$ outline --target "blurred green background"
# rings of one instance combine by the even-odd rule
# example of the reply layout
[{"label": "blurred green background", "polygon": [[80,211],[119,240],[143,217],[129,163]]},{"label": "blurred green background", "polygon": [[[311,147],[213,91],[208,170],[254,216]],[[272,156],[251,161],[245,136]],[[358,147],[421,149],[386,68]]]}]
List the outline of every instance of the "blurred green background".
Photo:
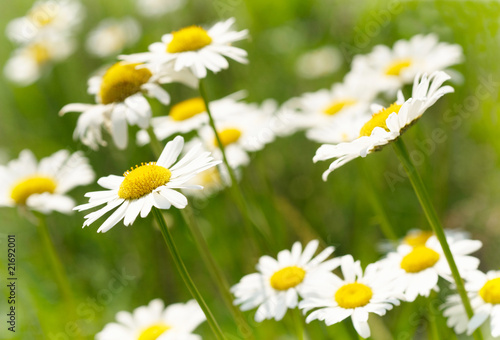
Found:
[{"label": "blurred green background", "polygon": [[[61,149],[82,150],[90,160],[98,177],[120,173],[133,165],[154,159],[148,147],[138,147],[131,143],[125,153],[111,145],[96,152],[71,139],[78,114],[58,115],[60,107],[73,102],[93,103],[93,98],[86,93],[88,77],[98,68],[114,59],[102,60],[88,55],[82,47],[86,33],[107,17],[133,16],[142,24],[143,34],[138,44],[124,53],[141,52],[167,32],[193,24],[209,25],[234,15],[239,29],[249,28],[251,39],[237,44],[248,51],[250,63],[243,66],[232,61],[229,69],[207,78],[210,98],[216,99],[242,89],[248,90],[248,101],[259,102],[272,97],[281,103],[294,96],[328,87],[343,79],[355,54],[368,52],[377,44],[392,45],[396,40],[433,32],[443,41],[459,44],[464,48],[465,62],[453,68],[463,75],[463,82],[455,85],[455,93],[445,96],[404,136],[409,150],[419,150],[423,158],[418,167],[445,226],[465,230],[485,244],[479,254],[482,270],[499,269],[500,213],[499,129],[500,51],[500,3],[468,1],[361,1],[244,0],[189,1],[182,9],[153,20],[138,16],[133,0],[85,0],[87,15],[79,34],[80,49],[65,61],[56,65],[36,83],[27,87],[19,87],[0,77],[0,160],[3,165],[28,147],[41,159]],[[329,163],[312,164],[312,158],[318,146],[299,133],[291,137],[279,139],[254,156],[250,165],[243,170],[241,187],[254,208],[255,217],[267,222],[273,231],[271,257],[297,240],[304,242],[317,237],[336,248],[336,255],[351,254],[365,265],[380,258],[378,244],[384,239],[369,195],[372,185],[379,191],[375,199],[387,213],[387,218],[402,237],[411,228],[429,228],[408,180],[403,176],[391,147],[342,167],[324,183],[320,176]],[[51,234],[62,257],[81,311],[75,325],[89,340],[121,310],[131,311],[155,298],[162,298],[167,304],[186,301],[191,298],[176,271],[152,217],[137,220],[133,226],[125,228],[121,223],[105,234],[97,234],[98,223],[82,230],[83,212],[67,216],[53,212],[47,219]],[[1,298],[0,339],[71,339],[72,325],[65,324],[64,310],[35,226],[14,209],[0,208],[0,247],[2,290],[6,295],[5,282],[6,234],[15,234],[17,238],[18,278],[18,333],[6,332],[5,299]],[[227,192],[222,192],[206,201],[191,201],[213,254],[224,270],[230,284],[236,284],[243,275],[251,273],[261,253],[253,252],[242,230],[241,217]],[[194,280],[232,339],[241,338],[202,262],[178,212],[172,209],[168,222]],[[382,320],[393,329],[393,339],[426,338],[426,310],[418,301],[395,309]],[[342,64],[333,74],[315,79],[303,79],[296,74],[296,63],[301,54],[326,45],[338,47]],[[245,314],[259,339],[293,339],[290,321],[253,323],[253,311]],[[33,1],[0,1],[0,31],[4,32],[9,21],[26,13]],[[342,327],[332,325],[329,329],[314,321],[308,328],[312,339],[343,338]],[[195,95],[194,91],[179,85],[167,85],[174,103]],[[16,46],[0,35],[0,59],[2,67]],[[94,184],[71,192],[79,203],[85,203],[84,192],[100,189]],[[446,137],[443,142],[429,144],[429,139],[437,128],[443,129]],[[390,339],[377,322],[372,326],[373,339]],[[204,323],[196,332],[208,340],[213,336]],[[165,114],[168,109],[152,102],[155,115]],[[453,338],[451,332],[443,328],[441,334]],[[486,95],[478,95],[486,87]]]}]

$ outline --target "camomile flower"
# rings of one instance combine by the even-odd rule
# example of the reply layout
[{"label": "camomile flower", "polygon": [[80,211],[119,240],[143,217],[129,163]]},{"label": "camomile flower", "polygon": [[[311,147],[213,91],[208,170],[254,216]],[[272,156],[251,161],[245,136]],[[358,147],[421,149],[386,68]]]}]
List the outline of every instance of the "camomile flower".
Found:
[{"label": "camomile flower", "polygon": [[416,75],[424,73],[431,73],[444,70],[450,66],[460,63],[463,58],[463,54],[461,46],[443,42],[439,42],[437,35],[433,34],[426,35],[417,35],[408,40],[400,40],[395,43],[392,49],[384,45],[378,45],[374,47],[372,52],[366,55],[358,55],[354,57],[351,72],[347,75],[347,79],[351,78],[368,77],[379,90],[385,92],[393,93],[399,89],[404,85],[412,82]]},{"label": "camomile flower", "polygon": [[89,79],[89,94],[95,95],[97,104],[87,104],[75,103],[64,106],[60,111],[60,115],[70,112],[82,112],[78,120],[74,135],[75,139],[79,139],[86,145],[96,150],[99,145],[105,145],[100,130],[102,126],[111,134],[114,142],[118,148],[123,149],[128,145],[128,124],[146,128],[150,125],[151,114],[151,108],[144,94],[157,99],[163,104],[168,105],[170,101],[170,96],[159,84],[176,81],[189,82],[185,74],[172,74],[169,78],[157,75],[153,71],[141,64],[122,62],[114,63],[102,76],[95,76]]},{"label": "camomile flower", "polygon": [[367,119],[365,123],[358,132],[359,136],[351,142],[347,142],[334,145],[324,144],[317,150],[313,160],[314,162],[331,159],[335,159],[331,164],[328,170],[323,173],[323,180],[326,180],[329,174],[336,169],[350,161],[358,157],[366,157],[366,155],[395,140],[413,123],[421,117],[429,107],[445,94],[453,92],[453,88],[449,86],[441,86],[449,77],[445,72],[436,72],[429,76],[425,75],[415,77],[411,99],[405,100],[400,90],[397,101],[386,108],[376,105],[371,105],[374,112],[371,118]]},{"label": "camomile flower", "polygon": [[339,49],[334,46],[328,45],[327,46],[323,46],[314,50],[303,53],[297,60],[295,66],[295,73],[300,77],[306,79],[314,79],[324,77],[332,74],[337,71],[342,65],[344,59]]},{"label": "camomile flower", "polygon": [[[269,130],[265,124],[269,118],[266,111],[261,111],[257,105],[251,104],[246,104],[246,111],[233,112],[220,118],[215,121],[215,125],[217,133],[224,148],[229,165],[233,168],[246,165],[250,162],[249,152],[254,152],[260,150],[267,144],[274,140],[274,134]],[[207,149],[212,151],[216,159],[222,159],[222,154],[214,132],[211,126],[205,125],[198,130],[198,134]]]},{"label": "camomile flower", "polygon": [[247,63],[247,52],[243,49],[232,46],[232,44],[247,37],[249,31],[245,30],[239,32],[230,30],[235,21],[234,17],[225,21],[216,23],[212,28],[206,30],[199,26],[192,26],[186,27],[163,36],[161,42],[154,43],[149,46],[149,52],[121,56],[122,59],[133,62],[144,62],[150,67],[156,68],[157,67],[161,68],[168,64],[172,63],[175,71],[180,71],[184,69],[189,69],[198,79],[205,78],[207,74],[207,69],[215,73],[228,68],[229,64],[225,57],[230,58],[241,63]]},{"label": "camomile flower", "polygon": [[284,250],[278,253],[277,260],[267,256],[260,257],[257,267],[258,272],[243,277],[240,282],[230,289],[236,297],[234,304],[240,306],[241,310],[246,311],[258,307],[255,316],[257,322],[274,318],[277,322],[283,318],[287,310],[297,307],[299,296],[302,296],[310,281],[308,277],[312,276],[321,280],[332,270],[339,266],[338,259],[325,260],[334,252],[334,247],[328,247],[319,254],[313,258],[319,244],[318,240],[312,240],[303,250],[299,242],[294,243],[291,250]]},{"label": "camomile flower", "polygon": [[5,76],[11,81],[16,83],[21,86],[27,86],[37,81],[42,75],[44,71],[49,70],[53,64],[64,60],[74,52],[75,45],[73,40],[65,36],[43,36],[35,39],[15,50],[10,58],[6,63],[4,69]]},{"label": "camomile flower", "polygon": [[[381,262],[385,268],[397,273],[397,278],[398,284],[404,292],[406,301],[414,301],[419,295],[428,297],[432,290],[438,290],[438,278],[441,277],[449,281],[453,281],[451,271],[438,239],[434,236],[430,236],[424,245],[415,245],[403,244],[398,247],[396,252],[392,252],[388,254],[386,259],[382,260]],[[467,275],[468,272],[476,270],[479,264],[479,259],[469,255],[479,249],[482,245],[481,241],[465,239],[459,240],[451,238],[447,238],[447,240],[461,276]]]},{"label": "camomile flower", "polygon": [[147,216],[153,207],[160,209],[169,209],[172,205],[179,209],[185,208],[188,203],[187,198],[176,189],[202,189],[201,185],[189,185],[185,183],[198,174],[220,163],[219,161],[214,161],[209,152],[201,152],[201,145],[194,147],[176,162],[184,146],[184,139],[178,135],[174,140],[167,143],[157,162],[144,163],[126,172],[121,176],[110,175],[99,179],[97,183],[107,190],[86,193],[85,197],[89,197],[89,203],[77,206],[75,210],[81,211],[86,210],[105,204],[105,206],[85,216],[84,227],[93,223],[111,210],[116,209],[102,224],[97,232],[106,232],[123,219],[126,226],[131,225],[139,215],[143,218]]},{"label": "camomile flower", "polygon": [[7,25],[6,32],[9,39],[14,42],[19,43],[25,43],[30,41],[41,35],[51,36],[56,35],[67,35],[73,31],[82,21],[85,15],[85,11],[82,5],[79,1],[71,0],[49,0],[47,1],[36,1],[28,12],[26,16],[14,19]]},{"label": "camomile flower", "polygon": [[186,4],[186,0],[136,0],[136,8],[140,14],[146,17],[158,17],[168,13],[173,12],[179,9]]},{"label": "camomile flower", "polygon": [[205,317],[201,308],[195,300],[191,300],[186,303],[177,303],[165,307],[163,301],[159,299],[150,301],[149,305],[136,308],[132,313],[126,311],[122,311],[116,314],[116,321],[106,325],[103,330],[96,335],[96,340],[202,340],[201,336],[192,333],[201,323],[205,321]]},{"label": "camomile flower", "polygon": [[67,196],[67,192],[78,186],[90,184],[94,179],[94,172],[81,152],[71,154],[66,150],[59,151],[48,157],[42,159],[38,163],[31,150],[22,150],[18,159],[10,161],[7,165],[0,165],[0,174],[3,179],[0,184],[0,206],[28,208],[46,214],[54,211],[69,214],[76,204],[73,199]]},{"label": "camomile flower", "polygon": [[92,54],[102,58],[104,57],[113,56],[121,52],[126,47],[132,46],[137,42],[140,37],[141,32],[141,28],[138,22],[134,19],[130,17],[125,17],[127,18],[119,19],[109,18],[102,20],[94,30],[90,32],[86,41],[86,49]]},{"label": "camomile flower", "polygon": [[500,337],[500,271],[490,271],[485,274],[479,271],[474,271],[465,276],[465,288],[468,293],[474,313],[473,317],[469,320],[462,303],[459,294],[449,296],[446,302],[443,306],[444,310],[443,315],[448,318],[447,325],[455,330],[457,334],[466,332],[469,336],[489,318],[492,337]]},{"label": "camomile flower", "polygon": [[304,300],[299,303],[299,307],[305,313],[314,310],[307,316],[306,321],[308,323],[316,319],[325,322],[327,326],[335,324],[351,316],[354,328],[361,337],[366,338],[371,334],[368,323],[369,313],[373,313],[382,316],[395,305],[399,305],[402,296],[398,288],[393,281],[393,272],[381,270],[377,262],[366,266],[364,275],[359,261],[355,261],[351,255],[347,255],[340,258],[340,263],[343,279],[331,273],[320,277],[314,277],[314,283],[310,285],[304,294]]},{"label": "camomile flower", "polygon": [[[164,116],[154,117],[151,122],[156,136],[159,140],[163,140],[175,134],[182,134],[197,130],[203,126],[208,124],[208,116],[205,104],[201,97],[193,97],[174,104],[171,108],[168,116]],[[210,108],[215,120],[217,121],[231,115],[235,115],[248,110],[248,105],[239,101],[246,96],[245,91],[240,91],[221,99],[210,102]],[[137,137],[137,141],[139,145],[148,144],[150,140],[147,131],[139,131]]]}]

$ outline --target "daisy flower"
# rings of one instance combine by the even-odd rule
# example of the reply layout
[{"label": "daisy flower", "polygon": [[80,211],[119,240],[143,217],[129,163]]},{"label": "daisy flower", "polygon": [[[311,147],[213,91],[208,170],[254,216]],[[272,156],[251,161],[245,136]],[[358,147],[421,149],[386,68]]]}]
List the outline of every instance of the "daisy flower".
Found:
[{"label": "daisy flower", "polygon": [[490,271],[485,274],[479,271],[474,271],[465,277],[465,287],[468,293],[474,313],[473,317],[469,320],[460,298],[458,294],[449,296],[444,306],[444,316],[448,318],[447,323],[449,327],[454,328],[455,332],[459,334],[466,332],[469,336],[489,318],[490,320],[491,333],[492,337],[500,337],[500,271]]},{"label": "daisy flower", "polygon": [[95,96],[97,104],[85,104],[75,103],[64,106],[60,111],[60,115],[70,112],[81,112],[74,135],[75,139],[79,138],[84,144],[96,150],[99,145],[106,145],[102,138],[100,130],[101,126],[106,128],[112,136],[114,142],[118,148],[123,149],[128,145],[128,124],[146,128],[150,125],[151,114],[151,108],[144,94],[156,98],[163,104],[168,105],[170,101],[170,95],[159,85],[167,82],[180,81],[189,83],[189,77],[184,73],[173,74],[170,78],[157,75],[153,71],[141,64],[122,62],[118,62],[108,68],[104,75],[92,77],[89,81],[88,93]]},{"label": "daisy flower", "polygon": [[361,337],[366,338],[370,336],[370,329],[368,324],[369,312],[382,316],[395,305],[399,305],[402,296],[392,280],[394,275],[389,271],[382,271],[377,262],[366,267],[364,275],[359,261],[355,261],[351,255],[347,255],[340,258],[340,263],[343,279],[331,273],[322,277],[316,277],[305,293],[304,300],[300,302],[299,307],[306,313],[314,309],[306,318],[307,323],[317,319],[325,322],[328,327],[350,317],[355,329]]},{"label": "daisy flower", "polygon": [[461,46],[443,42],[439,42],[437,35],[433,34],[426,35],[417,35],[408,40],[400,40],[395,43],[392,49],[384,45],[375,46],[372,52],[366,55],[358,55],[354,57],[352,64],[352,69],[347,78],[356,77],[368,77],[377,87],[380,91],[393,93],[404,85],[412,82],[416,75],[424,73],[431,73],[444,70],[450,66],[460,63],[463,58],[463,54]]},{"label": "daisy flower", "polygon": [[393,104],[386,108],[376,105],[372,105],[372,109],[375,113],[365,123],[359,131],[359,137],[350,142],[346,142],[335,145],[324,144],[317,151],[313,159],[314,163],[321,160],[335,159],[331,164],[328,170],[323,173],[323,180],[326,180],[329,174],[336,169],[350,161],[358,157],[363,157],[396,139],[413,123],[421,117],[427,109],[445,94],[453,92],[453,88],[449,86],[441,86],[449,77],[445,72],[436,72],[429,76],[425,75],[416,77],[413,86],[412,97],[405,101],[401,91],[398,94],[398,100]]},{"label": "daisy flower", "polygon": [[184,139],[178,135],[173,141],[167,143],[157,162],[142,163],[142,165],[125,172],[122,176],[112,175],[98,179],[98,184],[107,190],[86,193],[85,197],[89,197],[89,203],[75,207],[75,210],[82,211],[106,204],[104,207],[85,216],[84,227],[89,225],[110,211],[117,208],[104,222],[97,232],[106,232],[123,219],[126,226],[131,225],[139,214],[143,218],[149,214],[153,206],[159,209],[168,209],[172,206],[182,210],[188,203],[185,196],[175,189],[202,189],[201,185],[187,185],[186,182],[201,172],[217,165],[220,161],[214,161],[209,152],[200,152],[201,145],[192,148],[186,155],[176,162],[184,146]]},{"label": "daisy flower", "polygon": [[[407,244],[403,244],[398,247],[396,252],[392,252],[387,255],[387,258],[381,261],[384,267],[397,273],[397,278],[398,284],[404,292],[406,301],[414,301],[419,295],[428,297],[432,290],[438,290],[438,278],[441,277],[449,281],[453,281],[451,271],[438,239],[432,235],[423,245],[412,246]],[[469,272],[477,269],[479,262],[477,258],[468,255],[478,250],[482,246],[481,242],[476,240],[447,238],[448,243],[460,273],[463,276]]]},{"label": "daisy flower", "polygon": [[18,159],[10,161],[7,165],[0,165],[0,174],[3,179],[0,184],[0,206],[12,207],[16,206],[38,211],[46,214],[55,211],[68,214],[72,212],[76,202],[65,194],[77,186],[90,184],[94,179],[94,172],[81,152],[71,154],[66,150],[59,151],[48,157],[44,158],[38,163],[31,150],[22,150]]},{"label": "daisy flower", "polygon": [[205,321],[205,317],[201,309],[195,300],[191,300],[186,303],[178,303],[170,305],[165,308],[163,301],[159,299],[150,301],[149,305],[136,308],[133,313],[122,311],[116,314],[116,318],[117,322],[110,323],[105,326],[103,330],[96,335],[96,340],[147,340],[151,339],[162,340],[202,340],[201,336],[192,333],[201,323]]},{"label": "daisy flower", "polygon": [[85,12],[83,7],[79,1],[71,0],[50,0],[46,1],[36,1],[33,5],[26,16],[14,19],[7,26],[6,30],[8,38],[12,41],[18,43],[25,43],[30,41],[40,35],[66,35],[79,26],[85,16]]},{"label": "daisy flower", "polygon": [[211,28],[206,30],[199,26],[192,26],[186,27],[163,36],[161,42],[154,43],[149,46],[149,52],[130,55],[121,55],[121,59],[133,62],[143,62],[152,67],[164,67],[164,65],[172,63],[175,71],[180,71],[184,69],[188,69],[199,79],[205,78],[207,74],[207,69],[215,73],[220,71],[229,67],[228,61],[224,57],[230,58],[241,63],[247,63],[247,52],[242,49],[232,46],[234,42],[241,40],[247,37],[249,31],[245,30],[239,32],[230,30],[235,21],[234,17],[222,22],[218,22]]},{"label": "daisy flower", "polygon": [[258,307],[255,316],[257,322],[273,318],[277,321],[281,320],[289,309],[297,308],[299,296],[302,296],[309,283],[309,275],[321,279],[338,266],[338,259],[332,259],[325,261],[334,251],[334,247],[328,247],[319,254],[313,258],[319,243],[316,239],[309,242],[303,251],[300,242],[294,243],[291,250],[284,250],[278,253],[277,260],[267,256],[260,257],[257,267],[258,272],[243,277],[240,282],[230,289],[237,299],[233,303],[240,306],[241,310],[245,311]]},{"label": "daisy flower", "polygon": [[179,9],[186,4],[186,0],[136,0],[136,7],[140,14],[146,17],[158,17],[168,13],[173,12]]},{"label": "daisy flower", "polygon": [[339,49],[333,46],[323,46],[319,48],[302,54],[297,60],[295,66],[295,73],[300,77],[306,79],[314,79],[328,76],[339,70],[343,62],[343,56]]},{"label": "daisy flower", "polygon": [[[198,129],[208,124],[208,116],[205,104],[201,97],[194,97],[174,104],[171,108],[168,116],[153,117],[151,124],[154,129],[155,134],[159,140],[163,140],[175,134],[184,134]],[[246,96],[245,91],[240,91],[221,99],[210,102],[210,108],[215,120],[222,119],[231,115],[235,115],[248,110],[247,104],[238,101]],[[139,145],[143,145],[149,143],[149,134],[142,130],[138,132],[137,141]]]},{"label": "daisy flower", "polygon": [[52,64],[65,60],[68,56],[72,54],[75,48],[75,44],[73,40],[64,36],[42,36],[35,39],[15,50],[10,58],[6,63],[4,69],[5,76],[10,80],[22,86],[26,86],[35,82],[42,76],[43,72],[50,68]]},{"label": "daisy flower", "polygon": [[102,58],[104,57],[113,56],[121,52],[126,47],[132,46],[137,42],[140,37],[141,32],[141,28],[137,21],[130,17],[120,19],[108,18],[100,22],[96,28],[92,31],[89,34],[86,41],[86,49],[92,54]]}]

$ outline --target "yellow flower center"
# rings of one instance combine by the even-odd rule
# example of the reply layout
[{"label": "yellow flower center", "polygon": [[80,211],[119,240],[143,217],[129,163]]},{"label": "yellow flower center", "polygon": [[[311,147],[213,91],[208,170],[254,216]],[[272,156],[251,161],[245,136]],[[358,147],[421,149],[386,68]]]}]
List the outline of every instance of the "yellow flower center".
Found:
[{"label": "yellow flower center", "polygon": [[343,100],[337,100],[332,102],[328,107],[323,110],[324,113],[328,115],[334,115],[336,114],[346,107],[349,106],[356,104],[356,101],[351,99],[347,99]]},{"label": "yellow flower center", "polygon": [[100,96],[102,104],[107,104],[124,101],[128,97],[136,93],[141,91],[141,86],[147,82],[151,78],[152,74],[147,68],[140,68],[138,69],[135,67],[141,64],[137,63],[131,63],[119,62],[111,66],[103,76],[100,91]]},{"label": "yellow flower center", "polygon": [[168,183],[171,177],[171,173],[170,170],[164,167],[156,165],[156,162],[149,162],[151,163],[142,164],[124,173],[125,178],[119,188],[118,195],[121,198],[129,200],[137,199],[150,193],[157,188]]},{"label": "yellow flower center", "polygon": [[173,106],[172,107],[169,114],[172,119],[176,121],[181,121],[186,120],[206,111],[206,107],[202,98],[196,97],[197,98],[192,98],[178,103]]},{"label": "yellow flower center", "polygon": [[53,8],[50,3],[40,4],[30,10],[27,16],[30,22],[39,27],[43,27],[49,25],[54,19],[57,13],[58,8]]},{"label": "yellow flower center", "polygon": [[408,273],[417,273],[425,269],[429,268],[433,266],[439,261],[440,255],[435,251],[425,246],[415,246],[411,252],[404,256],[399,266]]},{"label": "yellow flower center", "polygon": [[294,287],[301,283],[304,279],[306,272],[302,268],[295,266],[290,266],[281,269],[273,274],[270,280],[271,287],[277,290],[286,290]]},{"label": "yellow flower center", "polygon": [[418,246],[424,246],[429,238],[435,234],[431,231],[424,231],[418,230],[420,231],[413,232],[404,237],[403,242],[404,243],[409,245],[413,247]]},{"label": "yellow flower center", "polygon": [[[239,130],[235,128],[228,128],[218,132],[218,134],[221,142],[224,147],[225,147],[229,145],[238,141],[241,136],[242,132]],[[214,144],[215,146],[219,146],[216,138],[214,138]]]},{"label": "yellow flower center", "polygon": [[38,65],[42,65],[50,59],[50,54],[47,48],[41,44],[33,44],[28,47],[28,50],[32,57]]},{"label": "yellow flower center", "polygon": [[400,60],[396,60],[389,64],[385,70],[385,74],[391,76],[399,76],[402,70],[410,66],[412,62],[411,59],[398,59]]},{"label": "yellow flower center", "polygon": [[138,338],[138,340],[155,340],[161,335],[170,329],[171,327],[161,323],[150,326],[146,329],[142,331]]},{"label": "yellow flower center", "polygon": [[193,25],[172,33],[173,37],[167,48],[167,53],[177,53],[191,51],[195,51],[200,49],[212,43],[212,39],[204,29],[198,26]]},{"label": "yellow flower center", "polygon": [[364,124],[360,131],[360,136],[370,136],[372,132],[376,127],[380,127],[388,131],[389,131],[386,125],[386,121],[390,114],[394,112],[397,114],[402,106],[398,104],[394,103],[387,108],[385,108],[374,114],[372,116],[370,120]]},{"label": "yellow flower center", "polygon": [[39,194],[47,192],[50,193],[54,193],[57,186],[55,181],[52,178],[43,176],[34,176],[23,179],[16,184],[12,188],[10,196],[17,205],[22,205],[26,204],[27,198],[33,194]]},{"label": "yellow flower center", "polygon": [[335,300],[341,308],[351,309],[364,306],[368,304],[373,296],[373,292],[371,288],[366,285],[361,283],[356,282],[354,283],[350,283],[343,286],[335,292]]},{"label": "yellow flower center", "polygon": [[486,303],[496,304],[500,304],[500,276],[499,278],[491,279],[486,282],[479,292],[479,294]]}]

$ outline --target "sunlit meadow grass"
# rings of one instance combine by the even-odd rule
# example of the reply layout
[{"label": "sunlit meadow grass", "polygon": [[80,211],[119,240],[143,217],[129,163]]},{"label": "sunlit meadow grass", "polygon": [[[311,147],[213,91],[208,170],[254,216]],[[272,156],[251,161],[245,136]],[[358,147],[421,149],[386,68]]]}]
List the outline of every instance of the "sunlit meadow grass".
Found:
[{"label": "sunlit meadow grass", "polygon": [[[149,146],[135,146],[136,127],[130,128],[127,151],[118,150],[107,135],[108,146],[95,151],[72,138],[77,114],[58,115],[60,108],[69,103],[94,101],[86,92],[88,77],[102,65],[114,63],[116,58],[99,59],[84,50],[85,37],[103,18],[133,16],[143,28],[139,43],[122,51],[127,54],[144,51],[164,34],[195,23],[208,27],[214,23],[235,16],[238,30],[248,28],[250,38],[235,44],[248,52],[249,65],[230,61],[230,68],[216,74],[209,73],[203,84],[211,101],[241,90],[247,90],[246,102],[259,102],[272,97],[281,104],[292,97],[326,88],[343,79],[355,55],[367,53],[377,44],[392,46],[395,41],[419,34],[436,33],[442,41],[461,45],[465,60],[452,68],[459,74],[454,93],[444,96],[406,133],[404,138],[444,228],[465,230],[484,245],[476,255],[482,271],[498,270],[500,229],[499,119],[498,95],[500,90],[500,5],[494,2],[416,1],[284,1],[244,0],[189,1],[183,8],[153,20],[139,16],[133,0],[115,1],[85,0],[86,17],[77,33],[78,48],[68,59],[56,64],[33,84],[22,88],[2,77],[0,81],[0,165],[16,158],[22,149],[31,149],[39,159],[62,149],[84,151],[98,177],[121,174],[135,164],[157,160]],[[299,133],[277,140],[251,156],[250,164],[242,169],[239,188],[249,206],[249,213],[258,224],[268,226],[272,237],[253,242],[245,231],[244,218],[228,189],[207,199],[189,198],[189,204],[211,252],[231,286],[253,271],[261,255],[275,256],[298,240],[303,244],[317,238],[322,246],[336,246],[334,256],[352,254],[365,267],[381,258],[380,244],[387,240],[380,225],[391,224],[398,239],[414,228],[430,229],[410,183],[391,146],[375,154],[342,166],[323,183],[321,176],[328,166],[326,162],[311,163],[318,146]],[[139,218],[130,227],[119,224],[106,234],[96,234],[99,222],[82,230],[83,214],[49,214],[45,220],[68,276],[77,307],[76,320],[68,321],[64,304],[35,225],[16,209],[1,207],[0,212],[0,275],[3,294],[0,313],[0,338],[11,339],[91,339],[121,311],[131,311],[159,297],[167,305],[192,299],[176,270],[153,217]],[[370,315],[372,339],[456,338],[439,309],[452,289],[441,281],[441,292],[396,307],[382,318]],[[239,329],[210,276],[180,210],[170,209],[164,214],[189,273],[229,339],[243,339],[246,332]],[[6,330],[6,241],[11,233],[17,237],[17,333]],[[295,67],[302,54],[327,45],[338,50],[339,68],[319,78],[303,78]],[[296,339],[298,316],[289,312],[281,322],[270,320],[254,322],[255,310],[242,313],[257,339]],[[349,320],[329,327],[315,320],[305,327],[308,339],[344,339],[357,336]],[[0,4],[0,30],[4,31],[9,21],[26,13],[32,2],[3,0]],[[198,95],[198,91],[176,84],[166,84],[173,103]],[[0,59],[3,66],[16,46],[0,35]],[[84,193],[101,189],[96,183],[70,192],[79,205],[85,203]],[[165,115],[169,110],[155,100],[150,100],[154,116]],[[214,337],[206,322],[194,331],[206,340]],[[408,97],[412,86],[405,86],[403,93]]]}]

